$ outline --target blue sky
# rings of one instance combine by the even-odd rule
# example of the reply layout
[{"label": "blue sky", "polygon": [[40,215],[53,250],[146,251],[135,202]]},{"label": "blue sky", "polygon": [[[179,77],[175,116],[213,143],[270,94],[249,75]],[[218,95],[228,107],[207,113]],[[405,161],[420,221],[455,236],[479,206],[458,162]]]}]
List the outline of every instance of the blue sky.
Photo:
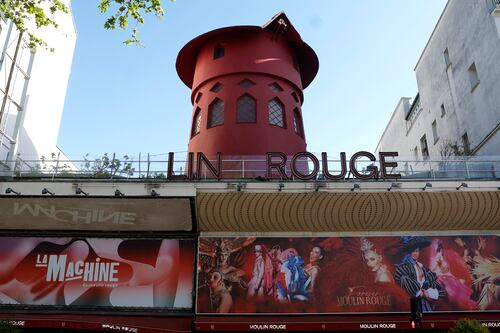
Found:
[{"label": "blue sky", "polygon": [[175,70],[175,62],[178,51],[193,38],[205,32],[221,27],[235,25],[262,25],[283,9],[304,40],[317,52],[320,63],[318,76],[305,91],[305,101],[302,108],[308,151],[319,153],[324,150],[333,155],[343,151],[350,155],[359,150],[373,151],[400,97],[404,96],[413,97],[417,91],[414,67],[445,5],[447,0],[386,0],[382,1],[360,0],[321,0],[309,1],[287,0],[256,0],[248,1],[226,0],[191,0],[163,1],[167,13],[162,20],[147,16],[146,24],[140,27],[140,37],[145,47],[126,46],[120,43],[130,35],[120,31],[105,31],[102,26],[105,18],[97,8],[98,0],[73,0],[72,4],[78,35],[58,144],[73,159],[79,159],[89,152],[92,158],[106,152],[136,156],[140,153],[165,154],[170,151],[186,151],[191,121],[190,91],[179,79]]}]

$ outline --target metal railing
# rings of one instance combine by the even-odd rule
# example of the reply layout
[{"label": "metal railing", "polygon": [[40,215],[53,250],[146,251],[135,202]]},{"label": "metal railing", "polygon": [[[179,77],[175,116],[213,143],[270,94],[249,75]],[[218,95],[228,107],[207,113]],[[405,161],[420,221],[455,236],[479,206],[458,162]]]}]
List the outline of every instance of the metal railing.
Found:
[{"label": "metal railing", "polygon": [[500,8],[500,0],[488,0],[488,5],[490,13],[491,12],[495,11],[495,9]]},{"label": "metal railing", "polygon": [[[182,158],[173,161],[171,173],[172,177],[168,178],[168,160],[163,157],[159,159],[146,158],[141,160],[128,157],[122,158],[112,155],[94,159],[72,160],[55,158],[51,159],[4,161],[0,164],[0,176],[16,178],[43,178],[60,179],[64,178],[81,179],[91,179],[138,180],[142,179],[159,180],[183,180],[188,178],[188,173],[186,167],[188,163],[186,159]],[[398,167],[388,169],[387,173],[401,175],[401,180],[423,180],[430,179],[435,180],[444,179],[484,179],[489,180],[500,179],[500,156],[489,157],[473,156],[471,157],[452,157],[435,159],[431,158],[423,161],[401,158],[386,160],[390,162],[398,162]],[[221,179],[259,179],[266,178],[267,164],[265,156],[248,156],[244,158],[223,158],[221,164]],[[216,178],[204,162],[200,166],[198,175],[196,172],[197,168],[195,160],[192,170],[192,179],[201,180],[212,180]],[[374,162],[368,160],[358,159],[355,164],[356,170],[362,174],[369,174],[371,167],[376,166],[380,171],[380,165],[378,161]],[[298,160],[297,167],[302,174],[309,174],[314,170],[314,166],[310,160]],[[329,174],[339,174],[341,169],[341,160],[329,159],[327,163]],[[285,170],[290,179],[294,180],[291,170],[290,161],[285,164]],[[326,180],[320,166],[315,180]],[[346,180],[355,179],[349,168],[349,160],[347,166]],[[275,170],[272,175],[272,179],[281,179],[280,175]],[[209,159],[213,166],[217,168],[217,160]],[[317,157],[320,162],[322,157]]]}]

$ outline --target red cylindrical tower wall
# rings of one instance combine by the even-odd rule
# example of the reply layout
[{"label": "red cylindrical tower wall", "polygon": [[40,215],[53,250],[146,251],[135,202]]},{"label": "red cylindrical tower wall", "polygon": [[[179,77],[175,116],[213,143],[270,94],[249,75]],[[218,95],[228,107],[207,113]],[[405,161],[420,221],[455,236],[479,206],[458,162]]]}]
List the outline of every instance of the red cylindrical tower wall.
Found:
[{"label": "red cylindrical tower wall", "polygon": [[[263,28],[257,27],[235,27],[216,30],[198,37],[186,45],[180,52],[177,63],[177,69],[180,77],[192,90],[191,98],[193,103],[192,120],[188,151],[196,154],[202,152],[209,157],[213,157],[220,151],[225,158],[236,158],[263,157],[268,152],[282,152],[289,156],[302,151],[306,151],[306,141],[303,127],[302,116],[303,87],[308,85],[317,72],[317,57],[288,22],[287,32],[282,28],[287,26],[285,21],[276,17]],[[241,121],[245,101],[255,107],[255,117],[249,120]]]}]

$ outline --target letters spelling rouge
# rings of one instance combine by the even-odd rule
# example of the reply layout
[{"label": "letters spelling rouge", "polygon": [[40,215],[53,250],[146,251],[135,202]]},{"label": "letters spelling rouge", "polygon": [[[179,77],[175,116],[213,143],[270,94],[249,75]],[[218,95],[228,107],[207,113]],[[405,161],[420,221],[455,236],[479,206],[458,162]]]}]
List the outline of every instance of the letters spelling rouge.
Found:
[{"label": "letters spelling rouge", "polygon": [[[320,162],[314,154],[307,152],[299,152],[292,157],[291,161],[287,161],[287,155],[282,152],[268,152],[266,155],[266,178],[271,179],[275,178],[282,179],[287,179],[296,178],[302,180],[306,180],[315,179],[318,175],[320,168]],[[168,162],[167,179],[183,179],[196,180],[200,179],[203,174],[211,173],[215,178],[219,179],[223,177],[222,166],[222,153],[217,153],[217,161],[213,164],[203,152],[198,152],[196,160],[193,152],[188,152],[187,171],[186,175],[175,175],[173,170],[174,162],[174,153],[170,151]],[[393,161],[391,162],[386,161],[386,157],[398,157],[398,152],[379,152],[379,159],[380,169],[372,163],[366,167],[366,173],[358,171],[356,165],[358,159],[363,157],[367,159],[371,162],[376,162],[376,157],[372,153],[364,151],[359,151],[354,154],[349,161],[349,171],[356,178],[363,180],[383,178],[381,179],[399,179],[402,175],[388,173],[387,168],[396,168],[399,164]],[[345,152],[340,152],[340,159],[341,169],[339,173],[334,175],[329,172],[328,167],[328,157],[326,152],[322,152],[321,157],[322,174],[326,180],[344,180],[347,174],[347,161]],[[313,165],[313,169],[309,170],[307,159],[311,161]],[[291,169],[291,175],[287,175],[286,168]],[[203,164],[206,168],[205,172],[201,173]]]}]

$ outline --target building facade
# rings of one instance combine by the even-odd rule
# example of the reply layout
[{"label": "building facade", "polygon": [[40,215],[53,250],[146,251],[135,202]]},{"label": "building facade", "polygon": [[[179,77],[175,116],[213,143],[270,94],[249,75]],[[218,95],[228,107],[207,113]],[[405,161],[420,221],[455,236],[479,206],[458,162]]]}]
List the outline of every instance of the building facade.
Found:
[{"label": "building facade", "polygon": [[414,160],[419,160],[454,155],[468,155],[495,156],[500,154],[500,64],[497,60],[500,56],[500,3],[495,0],[449,0],[415,67],[418,89],[418,94],[414,99],[402,98],[397,105],[377,146],[375,151],[398,151],[399,155]]},{"label": "building facade", "polygon": [[[404,331],[420,326],[431,332],[447,329],[463,316],[475,318],[491,328],[499,328],[500,294],[498,270],[500,254],[500,183],[497,179],[475,180],[466,177],[449,180],[399,178],[384,171],[397,166],[382,156],[369,165],[370,176],[354,171],[355,179],[330,177],[303,179],[288,177],[257,177],[237,171],[241,176],[228,179],[221,172],[209,172],[207,178],[191,177],[189,170],[180,176],[166,170],[167,178],[146,177],[139,173],[130,178],[116,176],[112,165],[96,174],[39,175],[40,179],[10,179],[0,181],[0,318],[24,329],[50,329],[146,333],[205,331]],[[272,65],[267,73],[233,73],[234,64],[227,63],[227,74],[200,84],[194,90],[193,135],[205,135],[214,144],[207,146],[191,141],[190,153],[261,154],[271,151],[282,156],[303,153],[305,139],[292,128],[283,128],[270,122],[273,109],[265,107],[280,93],[288,95],[283,102],[285,118],[301,102],[294,99],[315,75],[299,76],[291,61],[285,61],[285,71],[279,76]],[[264,50],[266,55],[283,50],[285,60],[300,56],[300,49],[286,49],[291,34],[299,45],[303,43],[298,34],[267,28],[283,19],[287,30],[294,27],[281,12],[265,27],[252,27],[258,43],[277,50]],[[253,98],[265,105],[256,109],[258,123],[240,124],[234,121],[239,109],[234,104],[245,90],[260,85]],[[267,134],[268,146],[258,146],[252,151],[240,141],[227,150],[225,144],[239,125],[253,126],[248,135]],[[204,115],[198,128],[197,109],[210,113],[210,104],[231,101],[232,124],[225,114],[219,132],[206,124],[210,116]],[[225,45],[218,34],[215,43],[207,42],[207,57],[198,57],[202,63],[230,59],[233,39]],[[285,130],[301,144],[283,145],[268,132]],[[181,79],[190,86],[196,73],[179,70]],[[284,169],[289,174],[286,164],[267,159],[261,163]],[[414,297],[421,302],[424,314],[410,309]],[[215,79],[231,93],[217,95]],[[216,169],[222,161],[203,161]],[[250,87],[240,87],[245,78],[255,84]],[[169,159],[163,163],[165,170],[176,162]],[[241,27],[221,29],[241,33]],[[276,81],[283,91],[269,87]],[[380,179],[377,170],[387,174]],[[373,154],[361,152],[364,158]]]},{"label": "building facade", "polygon": [[39,34],[55,51],[51,52],[40,46],[34,53],[27,45],[27,35],[22,36],[12,23],[2,18],[0,22],[0,45],[1,49],[0,66],[0,98],[2,102],[0,113],[0,161],[3,172],[8,172],[16,168],[28,169],[37,167],[29,160],[38,160],[43,156],[50,159],[59,155],[61,159],[67,159],[62,151],[57,146],[57,141],[76,40],[76,29],[71,10],[70,0],[64,2],[70,10],[67,14],[59,12],[55,20],[59,25],[58,29],[42,29]]}]

